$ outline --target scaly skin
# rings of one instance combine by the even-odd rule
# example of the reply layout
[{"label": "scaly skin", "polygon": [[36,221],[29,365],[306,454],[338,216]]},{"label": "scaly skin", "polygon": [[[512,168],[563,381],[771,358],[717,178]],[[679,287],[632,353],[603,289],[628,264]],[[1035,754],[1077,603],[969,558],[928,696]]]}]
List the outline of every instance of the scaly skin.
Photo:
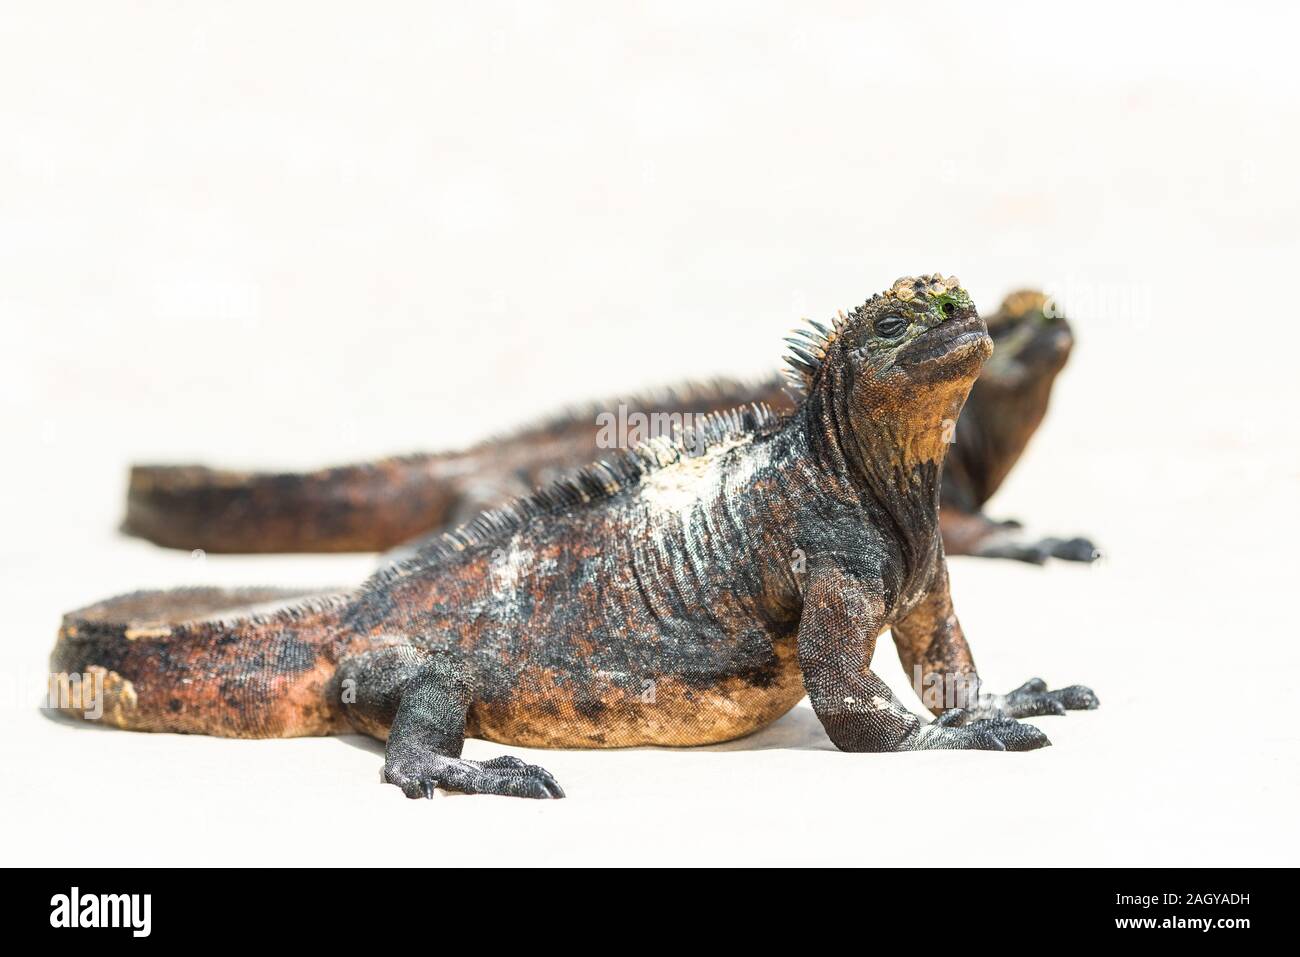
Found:
[{"label": "scaly skin", "polygon": [[[459,452],[415,455],[304,473],[235,472],[196,466],[138,466],[132,469],[124,530],[162,545],[215,552],[382,551],[404,543],[413,552],[420,538],[445,531],[611,453],[602,443],[597,416],[624,406],[628,416],[700,415],[748,404],[765,404],[779,412],[793,411],[795,400],[779,375],[755,384],[724,380],[688,384],[658,393],[597,403]],[[1017,524],[990,520],[981,509],[1000,485],[1044,416],[1052,385],[1069,354],[1072,338],[1064,318],[1045,319],[1043,294],[1022,291],[1009,296],[988,324],[999,350],[974,387],[958,425],[943,482],[941,526],[946,552],[1041,562],[1050,556],[1090,562],[1098,553],[1087,539],[1027,541],[1013,530]]]},{"label": "scaly skin", "polygon": [[[1035,679],[1005,697],[983,694],[969,648],[953,611],[938,524],[939,478],[948,445],[942,423],[955,419],[993,342],[957,280],[928,276],[902,279],[828,330],[808,332],[789,358],[807,395],[784,418],[754,407],[713,418],[689,446],[656,440],[430,543],[413,559],[384,568],[355,591],[296,599],[268,590],[233,595],[214,590],[129,595],[65,616],[51,670],[103,677],[103,719],[121,727],[247,736],[333,733],[347,726],[387,740],[384,777],[412,797],[432,795],[435,788],[541,798],[563,796],[551,774],[508,756],[480,763],[459,757],[466,735],[519,745],[568,748],[709,744],[749,734],[780,717],[806,693],[832,741],[843,750],[1032,749],[1049,743],[1042,732],[1014,717],[1097,705],[1085,687],[1051,692]],[[922,724],[869,669],[876,640],[891,629],[903,665],[917,674],[936,721]],[[283,601],[279,610],[241,607]]]}]

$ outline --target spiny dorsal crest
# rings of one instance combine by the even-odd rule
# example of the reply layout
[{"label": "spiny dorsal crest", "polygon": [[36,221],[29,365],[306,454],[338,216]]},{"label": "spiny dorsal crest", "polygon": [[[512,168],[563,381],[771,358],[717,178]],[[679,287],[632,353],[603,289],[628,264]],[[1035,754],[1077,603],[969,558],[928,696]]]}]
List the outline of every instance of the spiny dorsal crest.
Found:
[{"label": "spiny dorsal crest", "polygon": [[700,457],[735,440],[765,434],[779,427],[784,419],[763,402],[744,406],[697,416],[692,427],[681,435],[656,437],[587,466],[497,508],[483,512],[468,523],[425,542],[414,557],[399,560],[381,568],[371,577],[371,583],[392,583],[444,557],[503,541],[540,516],[572,511],[613,497],[637,486],[648,475],[687,459]]},{"label": "spiny dorsal crest", "polygon": [[956,276],[945,277],[937,273],[916,277],[901,277],[887,291],[873,295],[870,299],[847,315],[840,309],[830,326],[805,318],[808,328],[797,328],[784,340],[791,347],[784,360],[791,367],[784,371],[790,389],[797,395],[806,395],[830,352],[832,345],[857,323],[862,320],[867,308],[887,299],[905,302],[927,297],[935,298],[959,288],[960,283]]}]

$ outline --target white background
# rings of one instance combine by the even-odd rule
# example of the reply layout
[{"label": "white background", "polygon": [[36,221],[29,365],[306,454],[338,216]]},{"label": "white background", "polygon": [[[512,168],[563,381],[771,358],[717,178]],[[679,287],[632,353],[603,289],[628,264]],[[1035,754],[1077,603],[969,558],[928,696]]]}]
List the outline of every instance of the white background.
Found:
[{"label": "white background", "polygon": [[[1296,863],[1295,571],[1297,246],[1295,7],[1275,5],[789,4],[7,3],[0,14],[0,399],[3,403],[0,856],[29,864],[476,863],[1241,864]],[[987,309],[1016,285],[1047,286],[1075,317],[1080,342],[1041,434],[990,510],[1050,532],[1092,534],[1109,556],[1095,568],[953,560],[955,602],[988,684],[1004,690],[1033,675],[1096,688],[1101,711],[1038,720],[1056,746],[1033,754],[848,755],[834,751],[805,705],[760,736],[712,750],[520,753],[551,768],[571,796],[561,803],[455,796],[413,802],[379,782],[379,745],[358,738],[252,742],[123,733],[55,722],[37,711],[60,613],[122,590],[199,583],[349,583],[369,572],[372,556],[191,557],[118,536],[128,462],[147,460],[295,467],[457,445],[572,401],[696,375],[766,373],[799,315],[826,317],[911,272],[955,272]],[[886,641],[876,665],[900,695],[908,683]],[[471,741],[470,758],[504,749]]]}]

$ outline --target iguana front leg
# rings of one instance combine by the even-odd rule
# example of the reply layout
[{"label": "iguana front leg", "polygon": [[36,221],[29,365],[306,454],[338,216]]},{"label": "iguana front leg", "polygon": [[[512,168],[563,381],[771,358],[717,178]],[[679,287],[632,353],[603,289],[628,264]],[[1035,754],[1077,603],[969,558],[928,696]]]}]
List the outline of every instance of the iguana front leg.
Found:
[{"label": "iguana front leg", "polygon": [[386,741],[384,780],[399,787],[408,798],[433,797],[434,789],[534,798],[562,798],[565,794],[548,771],[508,755],[482,762],[461,758],[467,712],[473,698],[473,684],[468,670],[455,654],[431,653],[403,643],[348,657],[340,665],[335,682],[347,716],[358,730]]},{"label": "iguana front leg", "polygon": [[937,714],[956,707],[968,712],[976,719],[1011,718],[1064,713],[1068,710],[1085,710],[1098,708],[1098,701],[1092,690],[1079,684],[1050,692],[1042,679],[1033,679],[1006,695],[991,695],[982,692],[972,655],[952,606],[946,565],[940,562],[930,589],[908,615],[893,625],[892,631],[899,656],[925,706]]},{"label": "iguana front leg", "polygon": [[811,573],[798,632],[798,655],[804,682],[814,710],[834,744],[843,751],[876,752],[942,749],[1030,750],[1050,743],[1039,729],[997,716],[988,720],[968,720],[969,716],[956,711],[926,725],[898,701],[887,686],[869,667],[877,637],[884,626],[883,582],[852,575],[839,567],[824,567]]}]

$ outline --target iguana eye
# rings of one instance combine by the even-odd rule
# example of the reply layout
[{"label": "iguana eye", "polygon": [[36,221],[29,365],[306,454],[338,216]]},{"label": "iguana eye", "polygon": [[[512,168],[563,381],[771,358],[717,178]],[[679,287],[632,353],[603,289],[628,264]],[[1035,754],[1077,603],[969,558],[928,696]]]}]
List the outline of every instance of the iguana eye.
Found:
[{"label": "iguana eye", "polygon": [[909,323],[899,315],[888,315],[876,321],[874,325],[874,330],[877,335],[883,338],[890,339],[896,338],[907,330]]}]

